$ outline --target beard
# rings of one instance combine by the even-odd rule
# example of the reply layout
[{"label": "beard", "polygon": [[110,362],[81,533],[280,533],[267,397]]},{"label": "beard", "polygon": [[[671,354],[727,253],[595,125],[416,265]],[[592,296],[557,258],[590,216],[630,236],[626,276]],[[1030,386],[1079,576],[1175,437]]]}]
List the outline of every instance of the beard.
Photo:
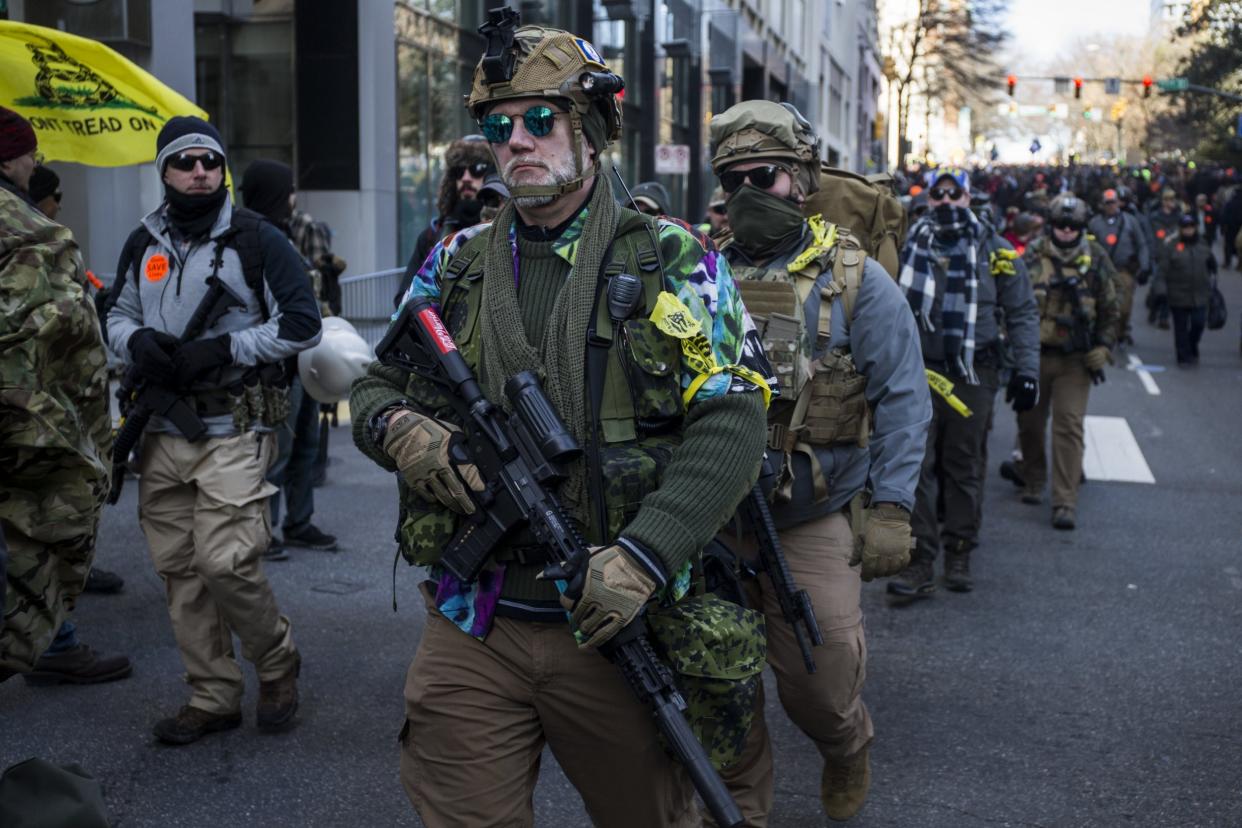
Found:
[{"label": "beard", "polygon": [[[502,178],[506,186],[512,191],[523,186],[553,186],[565,183],[577,177],[572,157],[560,157],[550,162],[537,158],[519,156],[510,160],[502,172]],[[513,201],[516,206],[526,208],[536,208],[548,205],[558,197],[557,195],[527,195],[525,196],[514,196]],[[540,167],[543,171],[532,181],[530,174],[525,174],[521,183],[513,179],[513,171],[517,166]]]}]

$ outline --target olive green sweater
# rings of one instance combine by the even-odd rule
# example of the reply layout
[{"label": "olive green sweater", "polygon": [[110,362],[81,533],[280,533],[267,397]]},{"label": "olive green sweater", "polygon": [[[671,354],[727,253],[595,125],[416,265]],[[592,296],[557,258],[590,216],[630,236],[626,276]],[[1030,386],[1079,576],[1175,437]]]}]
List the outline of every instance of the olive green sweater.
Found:
[{"label": "olive green sweater", "polygon": [[[733,513],[737,504],[756,478],[766,438],[766,416],[759,392],[720,396],[692,406],[685,420],[682,443],[674,452],[657,491],[648,494],[634,519],[622,534],[656,553],[670,577],[688,560],[697,555]],[[518,295],[527,340],[540,343],[555,299],[570,270],[569,264],[554,252],[551,242],[535,242],[519,236],[520,277]],[[354,385],[350,399],[354,439],[359,448],[385,469],[396,470],[392,461],[368,437],[366,425],[373,415],[403,399],[404,372],[377,363]],[[552,583],[535,580],[541,567],[510,564],[507,568],[501,597],[522,601],[554,602],[559,594]]]}]

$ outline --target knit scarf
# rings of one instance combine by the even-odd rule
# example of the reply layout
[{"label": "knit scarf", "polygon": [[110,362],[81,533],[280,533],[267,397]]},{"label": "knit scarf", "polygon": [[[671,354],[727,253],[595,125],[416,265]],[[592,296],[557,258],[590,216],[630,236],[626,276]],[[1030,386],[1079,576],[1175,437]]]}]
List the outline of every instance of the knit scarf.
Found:
[{"label": "knit scarf", "polygon": [[[520,371],[531,370],[541,378],[545,392],[579,444],[586,444],[587,432],[586,339],[604,257],[618,227],[618,209],[607,178],[597,175],[582,233],[576,244],[572,269],[554,304],[541,343],[533,346],[527,339],[518,303],[517,286],[521,267],[508,235],[516,217],[512,200],[505,205],[489,229],[480,312],[482,385],[489,400],[510,408],[502,390],[506,381]],[[569,513],[585,525],[590,522],[584,462],[574,462],[569,469],[569,478],[560,492]]]},{"label": "knit scarf", "polygon": [[945,266],[945,286],[940,319],[944,358],[950,372],[972,384],[979,383],[973,368],[978,291],[977,262],[977,243],[984,228],[970,210],[960,208],[954,223],[949,227],[930,219],[924,219],[912,228],[902,256],[902,265],[898,281],[922,329],[929,333],[936,331],[931,318],[936,295],[935,254],[933,249],[937,236],[951,235],[957,237]]}]

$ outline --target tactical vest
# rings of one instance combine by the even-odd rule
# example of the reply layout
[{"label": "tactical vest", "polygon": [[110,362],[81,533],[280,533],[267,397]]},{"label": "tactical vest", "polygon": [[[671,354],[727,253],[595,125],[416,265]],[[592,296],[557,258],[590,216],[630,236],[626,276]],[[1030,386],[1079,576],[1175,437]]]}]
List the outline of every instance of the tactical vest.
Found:
[{"label": "tactical vest", "polygon": [[[769,410],[769,449],[781,454],[783,461],[775,492],[776,502],[787,502],[792,496],[791,454],[798,451],[810,459],[817,503],[829,495],[814,449],[846,444],[865,447],[870,437],[870,414],[865,394],[866,379],[857,369],[848,347],[827,350],[832,336],[832,309],[835,298],[841,297],[848,327],[860,289],[866,256],[859,241],[848,231],[814,216],[807,220],[814,237],[812,245],[783,267],[733,266],[737,285],[779,382],[782,396]],[[807,306],[817,307],[815,331],[807,329]],[[815,289],[819,276],[830,269],[833,277],[826,287]],[[721,247],[726,251],[733,241],[727,237]]]},{"label": "tactical vest", "polygon": [[[601,544],[617,536],[636,515],[645,496],[658,488],[663,472],[680,440],[685,410],[682,399],[679,341],[663,333],[648,318],[659,294],[666,289],[656,244],[658,227],[654,219],[624,212],[603,271],[607,280],[623,272],[638,276],[643,285],[643,296],[629,317],[614,326],[608,311],[605,280],[597,295],[594,331],[586,350],[605,349],[606,358],[599,409],[599,431],[596,440],[606,523],[601,529],[596,507],[586,534],[590,543]],[[481,366],[480,312],[488,233],[482,233],[467,242],[441,273],[440,312],[465,361],[478,377]],[[457,529],[458,515],[439,504],[422,500],[398,477],[402,505],[397,540],[402,555],[413,565],[433,565]],[[404,392],[424,410],[446,422],[458,420],[441,391],[412,374]],[[524,560],[528,548],[537,546],[532,538],[519,536],[497,555],[497,561]],[[597,497],[589,485],[593,507]]]},{"label": "tactical vest", "polygon": [[1099,244],[1088,242],[1087,260],[1063,261],[1051,255],[1048,250],[1049,243],[1045,241],[1038,250],[1031,272],[1032,287],[1040,315],[1040,341],[1042,347],[1066,350],[1087,350],[1074,344],[1075,326],[1085,326],[1086,331],[1093,331],[1096,319],[1096,303],[1095,288],[1098,284],[1100,262],[1105,252]]}]

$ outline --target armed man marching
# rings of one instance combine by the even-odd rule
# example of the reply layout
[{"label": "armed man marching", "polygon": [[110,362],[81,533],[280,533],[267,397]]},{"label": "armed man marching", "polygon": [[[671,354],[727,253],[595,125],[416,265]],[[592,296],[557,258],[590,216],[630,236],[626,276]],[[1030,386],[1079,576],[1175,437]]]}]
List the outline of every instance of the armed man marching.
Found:
[{"label": "armed man marching", "polygon": [[1030,244],[1024,257],[1040,311],[1040,399],[1035,407],[1018,415],[1021,462],[1002,464],[1002,474],[1022,487],[1021,501],[1036,505],[1042,502],[1044,485],[1047,479],[1046,436],[1049,414],[1052,419],[1052,526],[1067,531],[1076,528],[1077,493],[1081,482],[1084,442],[1084,421],[1091,385],[1104,382],[1104,368],[1112,361],[1111,350],[1117,341],[1120,317],[1113,265],[1104,248],[1086,235],[1087,208],[1083,200],[1068,192],[1055,197],[1050,205],[1049,234]]},{"label": "armed man marching", "polygon": [[[1026,269],[1011,246],[970,211],[971,184],[968,172],[955,168],[944,168],[927,173],[930,213],[911,229],[903,254],[899,282],[920,325],[924,366],[939,392],[933,395],[932,415],[913,518],[916,547],[910,566],[887,586],[899,604],[935,593],[934,560],[943,545],[945,586],[960,593],[974,589],[969,560],[977,545],[989,424],[1002,370],[1009,369],[1006,399],[1018,413],[1032,409],[1039,396],[1039,317]],[[937,520],[937,493],[943,498],[943,520]],[[1009,353],[1001,339],[1002,329],[1008,336]]]},{"label": "armed man marching", "polygon": [[1116,189],[1106,189],[1102,195],[1101,212],[1090,220],[1088,230],[1105,249],[1116,271],[1116,288],[1120,305],[1119,342],[1132,345],[1130,318],[1136,284],[1146,283],[1152,270],[1152,252],[1149,246],[1146,232],[1137,216],[1122,210],[1121,195]]},{"label": "armed man marching", "polygon": [[[649,635],[670,659],[710,649],[742,695],[717,712],[723,725],[706,749],[722,763],[740,748],[763,657],[762,621],[756,614],[685,594],[699,555],[755,480],[764,442],[764,406],[770,371],[725,261],[677,224],[621,208],[601,168],[600,155],[620,134],[619,77],[609,71],[590,43],[563,30],[517,25],[517,14],[503,8],[480,29],[489,42],[467,101],[512,197],[493,221],[462,230],[438,242],[414,280],[367,376],[355,383],[350,399],[355,443],[379,466],[396,473],[401,506],[397,545],[408,562],[429,568],[422,589],[429,616],[405,685],[406,720],[401,732],[401,779],[412,803],[427,826],[531,825],[539,754],[547,743],[598,826],[686,826],[700,824],[685,770],[698,785],[712,776],[724,801],[728,791],[702,765],[669,759],[646,708],[665,698],[664,667],[647,660],[641,677],[616,670]],[[664,736],[683,718],[660,718]]]},{"label": "armed man marching", "polygon": [[301,658],[259,562],[272,537],[267,499],[276,491],[264,478],[276,450],[273,430],[288,416],[287,382],[282,375],[282,362],[320,340],[320,314],[301,259],[282,232],[255,213],[234,207],[223,184],[225,155],[217,129],[196,117],[174,117],[158,133],[156,162],[164,187],[164,200],[130,236],[122,251],[107,328],[110,348],[130,366],[125,423],[119,432],[114,459],[124,462],[142,421],[147,419],[139,461],[139,520],[165,588],[170,619],[191,687],[191,699],[178,713],[155,724],[155,734],[163,743],[186,744],[210,733],[240,726],[244,680],[231,643],[235,634],[261,680],[256,724],[270,730],[288,726],[297,710],[297,679]]},{"label": "armed man marching", "polygon": [[[782,396],[769,411],[768,462],[776,474],[771,508],[792,576],[809,595],[825,646],[814,649],[815,673],[808,673],[792,627],[783,620],[770,575],[745,582],[749,601],[767,615],[768,654],[787,714],[814,743],[824,759],[820,794],[825,812],[831,819],[846,820],[863,806],[870,782],[869,748],[874,728],[861,696],[866,652],[860,603],[861,581],[896,574],[909,562],[910,517],[931,412],[917,332],[900,290],[880,265],[864,253],[855,236],[817,216],[803,218],[803,203],[820,185],[819,143],[808,122],[791,105],[748,100],[711,119],[712,165],[723,187],[731,235],[719,239],[781,382]],[[750,826],[766,826],[774,798],[773,759],[760,695],[743,759],[723,773]],[[756,551],[754,537],[737,538],[741,558],[753,563]]]}]

